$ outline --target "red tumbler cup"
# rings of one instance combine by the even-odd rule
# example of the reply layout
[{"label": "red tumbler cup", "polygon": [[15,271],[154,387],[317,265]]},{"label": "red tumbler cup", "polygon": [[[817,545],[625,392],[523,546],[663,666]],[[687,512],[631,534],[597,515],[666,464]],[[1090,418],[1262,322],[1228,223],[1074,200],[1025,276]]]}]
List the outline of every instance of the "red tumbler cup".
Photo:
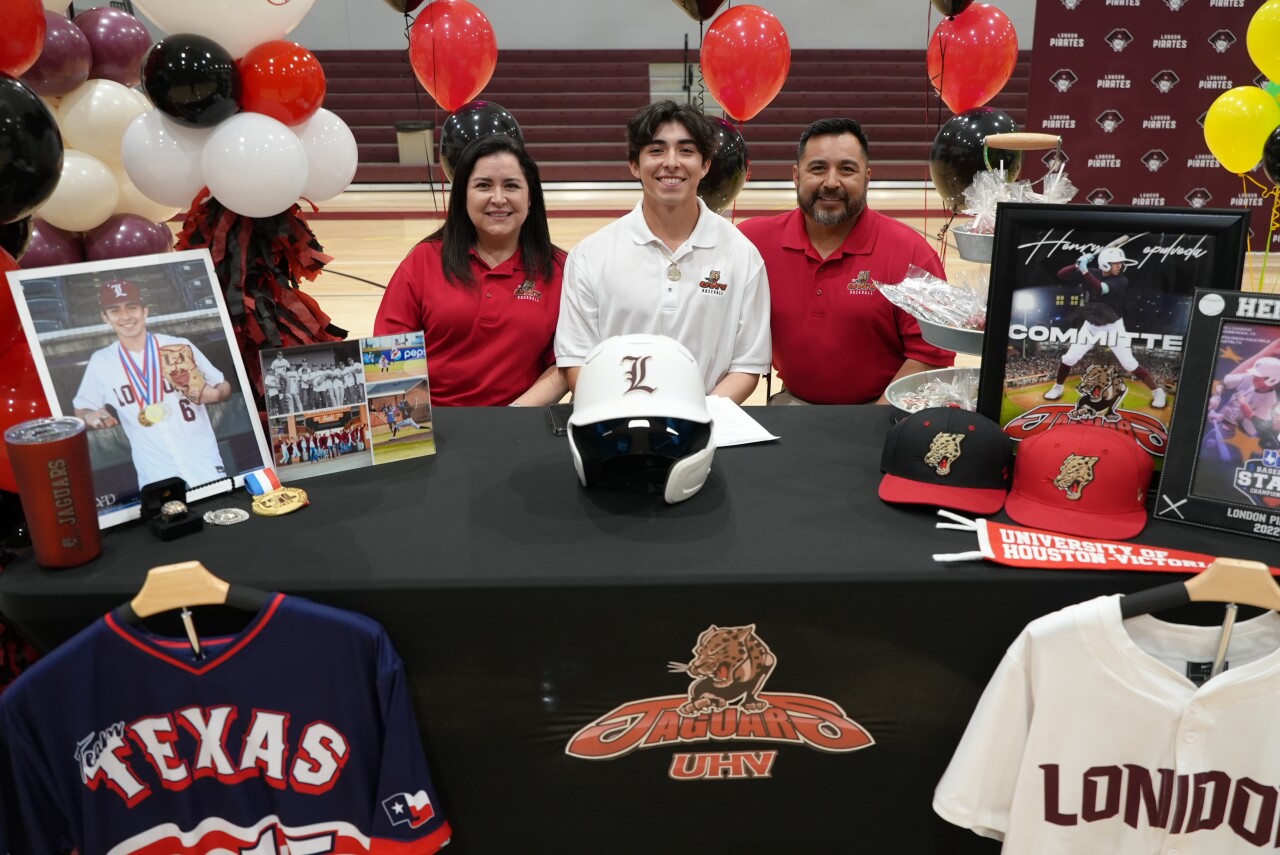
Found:
[{"label": "red tumbler cup", "polygon": [[102,552],[86,426],[80,418],[56,417],[31,420],[13,426],[3,433],[38,564],[50,568],[69,568],[89,562]]}]

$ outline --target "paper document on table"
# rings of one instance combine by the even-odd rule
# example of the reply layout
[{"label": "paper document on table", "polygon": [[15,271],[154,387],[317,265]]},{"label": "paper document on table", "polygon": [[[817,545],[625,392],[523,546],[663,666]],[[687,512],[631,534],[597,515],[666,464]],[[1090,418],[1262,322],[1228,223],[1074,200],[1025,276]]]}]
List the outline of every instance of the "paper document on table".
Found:
[{"label": "paper document on table", "polygon": [[753,418],[729,398],[720,396],[707,396],[707,408],[714,422],[713,437],[717,447],[754,443],[780,439],[767,431]]}]

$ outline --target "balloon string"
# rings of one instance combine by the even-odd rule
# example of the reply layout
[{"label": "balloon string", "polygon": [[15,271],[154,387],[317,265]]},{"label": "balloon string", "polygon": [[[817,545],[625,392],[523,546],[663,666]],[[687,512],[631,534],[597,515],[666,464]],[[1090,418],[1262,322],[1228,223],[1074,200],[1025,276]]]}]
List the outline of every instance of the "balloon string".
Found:
[{"label": "balloon string", "polygon": [[[1247,182],[1251,182],[1260,189],[1263,198],[1271,197],[1272,201],[1268,230],[1264,246],[1261,270],[1257,282],[1256,291],[1261,292],[1266,291],[1266,272],[1272,240],[1280,224],[1280,188],[1273,186],[1269,188],[1246,173],[1241,173],[1242,183],[1242,192],[1247,193]],[[1250,254],[1250,269],[1252,273],[1252,258]],[[1251,244],[1251,235],[1249,240]]]},{"label": "balloon string", "polygon": [[948,245],[946,240],[948,232],[956,215],[955,212],[951,212],[950,216],[942,226],[936,237],[939,243],[940,249],[939,253],[940,259],[944,265],[946,260]]},{"label": "balloon string", "polygon": [[[434,212],[438,216],[440,216],[444,193],[444,185],[446,181],[442,162],[439,162],[440,182],[438,190],[430,180],[431,168],[429,162],[428,169],[429,183]],[[426,8],[430,10],[431,20],[432,58],[432,80],[438,85],[437,61],[438,47],[436,42],[437,28],[437,17],[435,13],[436,2],[432,1]],[[433,109],[433,122],[440,127],[443,137],[443,124],[439,119],[441,106],[437,100],[433,98],[435,105]]]}]

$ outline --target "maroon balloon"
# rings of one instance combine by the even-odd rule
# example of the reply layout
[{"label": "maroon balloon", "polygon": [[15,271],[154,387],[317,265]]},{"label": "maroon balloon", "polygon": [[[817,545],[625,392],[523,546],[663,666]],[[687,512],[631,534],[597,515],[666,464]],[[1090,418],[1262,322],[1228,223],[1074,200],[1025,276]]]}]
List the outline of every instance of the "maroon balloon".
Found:
[{"label": "maroon balloon", "polygon": [[93,60],[90,79],[109,79],[126,86],[136,86],[141,80],[141,69],[143,58],[153,44],[151,35],[140,21],[124,11],[105,6],[89,9],[76,16],[73,22],[86,36],[91,48]]},{"label": "maroon balloon", "polygon": [[46,32],[41,54],[35,62],[19,79],[40,95],[48,97],[66,95],[88,79],[92,63],[92,54],[89,41],[85,35],[76,25],[66,18],[46,10],[44,14],[46,22]]},{"label": "maroon balloon", "polygon": [[118,214],[109,218],[101,225],[85,234],[84,240],[86,259],[90,261],[113,259],[172,251],[174,235],[166,226],[152,222],[140,216],[132,214]]},{"label": "maroon balloon", "polygon": [[28,269],[81,262],[85,260],[84,246],[79,234],[59,229],[38,218],[33,221],[33,234],[29,245],[19,262],[20,267]]}]

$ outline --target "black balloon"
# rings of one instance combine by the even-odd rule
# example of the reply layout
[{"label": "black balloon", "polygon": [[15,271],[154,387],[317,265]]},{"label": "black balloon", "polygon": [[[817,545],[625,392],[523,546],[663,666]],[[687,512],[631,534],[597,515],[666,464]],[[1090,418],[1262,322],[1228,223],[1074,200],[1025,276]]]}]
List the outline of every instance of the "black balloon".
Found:
[{"label": "black balloon", "polygon": [[520,127],[512,115],[504,108],[493,102],[477,100],[464,104],[448,116],[442,126],[440,140],[440,163],[448,180],[452,182],[456,161],[466,145],[482,137],[494,134],[504,134],[523,144],[523,137]]},{"label": "black balloon", "polygon": [[423,0],[384,0],[394,10],[403,14],[407,14],[411,13],[425,1]]},{"label": "black balloon", "polygon": [[697,194],[712,211],[720,213],[729,206],[743,188],[749,174],[749,155],[745,141],[737,129],[731,122],[719,117],[709,117],[715,130],[713,151],[708,172],[698,184]]},{"label": "black balloon", "polygon": [[0,248],[9,254],[15,260],[19,260],[25,253],[32,240],[33,230],[33,217],[29,216],[0,226]]},{"label": "black balloon", "polygon": [[711,19],[726,0],[672,0],[675,4],[686,12],[693,20],[701,22]]},{"label": "black balloon", "polygon": [[44,203],[53,192],[60,178],[63,159],[63,142],[54,117],[40,98],[26,85],[6,74],[0,72],[0,224],[26,218]]},{"label": "black balloon", "polygon": [[931,0],[934,7],[942,14],[948,17],[953,17],[961,13],[970,6],[973,0]]},{"label": "black balloon", "polygon": [[1266,175],[1273,184],[1280,184],[1280,126],[1270,134],[1263,147],[1263,165]]},{"label": "black balloon", "polygon": [[241,84],[238,71],[231,54],[212,40],[195,34],[179,34],[168,37],[154,45],[145,57],[142,72],[143,89],[156,108],[175,120],[190,127],[209,128],[238,112]]},{"label": "black balloon", "polygon": [[[978,107],[954,116],[944,124],[934,140],[930,154],[929,167],[934,186],[948,209],[957,214],[964,208],[964,192],[971,184],[975,175],[988,167],[984,162],[984,146],[986,137],[993,134],[1017,132],[1019,128],[1007,114],[989,107]],[[1019,176],[1023,155],[1021,151],[1002,150],[992,148],[986,153],[992,169],[1003,165],[1009,182],[1014,180]]]}]

